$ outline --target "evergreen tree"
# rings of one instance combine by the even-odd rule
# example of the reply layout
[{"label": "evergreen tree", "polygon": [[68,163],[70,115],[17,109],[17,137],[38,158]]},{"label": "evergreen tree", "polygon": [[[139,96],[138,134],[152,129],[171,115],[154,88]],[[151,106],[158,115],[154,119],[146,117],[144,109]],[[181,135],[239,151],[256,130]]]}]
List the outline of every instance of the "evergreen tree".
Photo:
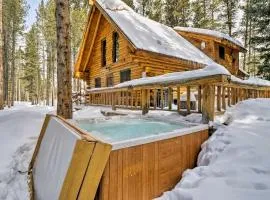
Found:
[{"label": "evergreen tree", "polygon": [[252,37],[252,42],[256,48],[259,54],[260,60],[260,62],[258,70],[258,75],[260,75],[270,80],[270,2],[267,0],[251,0],[250,7],[250,13],[252,13],[252,17],[254,24],[254,25],[253,29],[255,33]]},{"label": "evergreen tree", "polygon": [[170,26],[172,27],[177,26],[187,26],[189,25],[191,12],[190,1],[188,0],[166,0],[165,5],[165,23]]},{"label": "evergreen tree", "polygon": [[39,85],[40,69],[39,65],[38,44],[37,29],[35,25],[33,25],[30,30],[26,35],[25,61],[24,74],[24,75],[21,80],[25,80],[26,84],[25,88],[26,90],[29,94],[29,98],[33,105],[38,103]]},{"label": "evergreen tree", "polygon": [[239,0],[222,0],[222,5],[221,12],[219,18],[219,19],[223,21],[222,26],[222,30],[226,30],[227,34],[231,35],[229,36],[234,36],[235,34],[233,31],[233,30],[235,27],[236,23],[236,19],[237,13],[239,6]]},{"label": "evergreen tree", "polygon": [[133,0],[123,0],[127,5],[133,9],[135,8]]},{"label": "evergreen tree", "polygon": [[149,14],[149,18],[154,20],[158,22],[163,22],[163,11],[164,11],[163,7],[164,5],[162,0],[152,0],[152,3],[151,8],[153,9],[151,9]]}]

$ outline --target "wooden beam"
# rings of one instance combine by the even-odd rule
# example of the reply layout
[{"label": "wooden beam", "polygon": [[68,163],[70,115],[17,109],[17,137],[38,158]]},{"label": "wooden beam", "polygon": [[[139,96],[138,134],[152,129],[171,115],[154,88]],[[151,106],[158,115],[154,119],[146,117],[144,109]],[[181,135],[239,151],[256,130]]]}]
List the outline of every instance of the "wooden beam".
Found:
[{"label": "wooden beam", "polygon": [[190,114],[191,112],[191,105],[190,107],[191,101],[191,96],[190,98],[191,94],[191,90],[190,86],[187,86],[186,90],[187,88],[187,95],[186,93],[187,97],[186,102],[187,114]]},{"label": "wooden beam", "polygon": [[221,111],[221,86],[217,86],[217,110],[220,111]]},{"label": "wooden beam", "polygon": [[173,95],[172,97],[173,93],[173,90],[170,86],[168,89],[168,106],[169,110],[172,110],[172,101]]},{"label": "wooden beam", "polygon": [[202,122],[206,124],[210,122],[208,121],[212,121],[214,120],[215,108],[214,110],[215,98],[215,87],[212,85],[203,85],[203,96],[202,113]]},{"label": "wooden beam", "polygon": [[226,88],[224,85],[222,88],[222,109],[225,110],[226,110]]},{"label": "wooden beam", "polygon": [[148,91],[147,89],[143,89],[141,92],[141,96],[142,108],[142,114],[144,115],[148,113],[149,111],[148,105],[147,104],[148,100],[147,99],[148,95]]},{"label": "wooden beam", "polygon": [[177,86],[177,110],[180,114],[181,107],[180,100],[180,86]]},{"label": "wooden beam", "polygon": [[92,39],[92,40],[88,54],[86,58],[85,65],[83,66],[83,70],[84,72],[88,64],[92,51],[95,41],[95,40],[99,26],[100,20],[102,15],[100,11],[99,13],[97,23],[97,24],[94,31],[94,35]]},{"label": "wooden beam", "polygon": [[201,113],[202,101],[202,92],[201,85],[199,85],[198,88],[198,112]]}]

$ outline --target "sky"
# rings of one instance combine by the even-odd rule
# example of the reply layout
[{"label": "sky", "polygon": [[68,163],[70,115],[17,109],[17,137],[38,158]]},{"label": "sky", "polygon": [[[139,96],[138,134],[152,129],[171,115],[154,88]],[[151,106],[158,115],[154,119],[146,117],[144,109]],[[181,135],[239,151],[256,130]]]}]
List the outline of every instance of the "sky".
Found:
[{"label": "sky", "polygon": [[27,0],[28,5],[30,6],[27,17],[26,18],[26,24],[28,30],[29,28],[36,20],[36,10],[38,7],[39,2],[40,4],[40,0]]}]

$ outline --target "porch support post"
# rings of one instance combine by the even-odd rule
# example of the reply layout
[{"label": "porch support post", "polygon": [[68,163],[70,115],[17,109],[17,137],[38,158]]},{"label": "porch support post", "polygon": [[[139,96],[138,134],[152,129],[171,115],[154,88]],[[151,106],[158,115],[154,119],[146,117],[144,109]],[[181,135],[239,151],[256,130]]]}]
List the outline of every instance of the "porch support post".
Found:
[{"label": "porch support post", "polygon": [[214,110],[215,98],[215,86],[211,85],[203,85],[203,93],[202,98],[203,96],[202,111],[202,122],[205,124],[209,123],[209,121],[213,121],[214,120],[214,116],[215,108]]}]

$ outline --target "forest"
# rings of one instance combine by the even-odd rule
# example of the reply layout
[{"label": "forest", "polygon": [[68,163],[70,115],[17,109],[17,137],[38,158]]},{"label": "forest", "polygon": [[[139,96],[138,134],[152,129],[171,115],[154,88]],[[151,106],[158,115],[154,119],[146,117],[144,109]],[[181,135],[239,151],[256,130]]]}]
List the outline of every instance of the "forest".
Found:
[{"label": "forest", "polygon": [[[1,34],[2,40],[1,46],[2,64],[0,68],[0,85],[3,89],[2,96],[3,102],[0,101],[0,108],[4,105],[13,106],[15,101],[30,101],[34,104],[52,105],[56,105],[57,81],[57,52],[56,41],[57,41],[55,12],[56,6],[54,0],[40,0],[36,15],[35,23],[26,29],[25,20],[31,5],[27,0],[2,0],[1,6],[2,28]],[[259,76],[270,80],[270,4],[268,0],[123,0],[137,12],[154,20],[165,24],[172,27],[177,26],[187,26],[217,30],[240,39],[249,53],[241,56],[241,65],[244,70],[254,76]],[[71,27],[70,31],[71,45],[70,57],[72,69],[79,48],[87,18],[87,14],[91,8],[88,0],[70,0],[69,4],[70,10],[70,19]],[[86,86],[82,81],[72,79],[72,94],[81,93]]]}]

